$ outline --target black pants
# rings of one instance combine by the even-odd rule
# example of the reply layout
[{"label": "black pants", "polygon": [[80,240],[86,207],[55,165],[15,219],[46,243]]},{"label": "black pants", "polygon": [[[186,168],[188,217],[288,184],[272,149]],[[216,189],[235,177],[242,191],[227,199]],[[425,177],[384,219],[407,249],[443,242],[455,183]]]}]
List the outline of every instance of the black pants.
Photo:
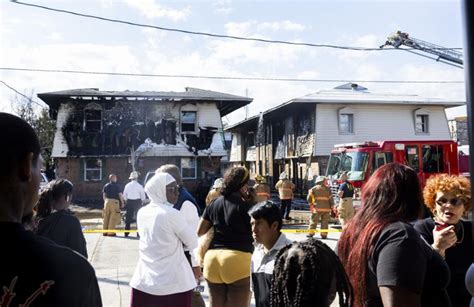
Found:
[{"label": "black pants", "polygon": [[[126,201],[126,208],[125,225],[125,229],[130,231],[130,224],[136,221],[136,214],[142,203],[141,199],[132,200],[130,199]],[[127,232],[125,232],[125,236],[127,236],[130,234]]]},{"label": "black pants", "polygon": [[292,200],[290,199],[284,199],[286,200],[281,200],[280,211],[281,215],[283,219],[287,219],[289,218],[290,210],[291,212]]}]

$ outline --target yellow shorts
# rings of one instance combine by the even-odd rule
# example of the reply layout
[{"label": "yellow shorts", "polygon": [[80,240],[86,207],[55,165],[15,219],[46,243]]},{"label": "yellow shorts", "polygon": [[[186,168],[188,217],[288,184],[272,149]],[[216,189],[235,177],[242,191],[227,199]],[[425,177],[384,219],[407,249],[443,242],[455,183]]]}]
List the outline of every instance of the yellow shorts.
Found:
[{"label": "yellow shorts", "polygon": [[239,280],[250,276],[251,257],[251,253],[233,250],[219,249],[210,249],[205,254],[203,266],[203,274],[206,279],[213,283],[220,283],[229,284]]}]

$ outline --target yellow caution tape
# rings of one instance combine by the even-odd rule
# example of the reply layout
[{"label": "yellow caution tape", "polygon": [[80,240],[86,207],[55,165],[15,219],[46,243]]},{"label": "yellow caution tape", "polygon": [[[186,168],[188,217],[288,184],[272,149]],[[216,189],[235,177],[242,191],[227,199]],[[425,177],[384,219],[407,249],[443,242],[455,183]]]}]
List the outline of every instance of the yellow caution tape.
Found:
[{"label": "yellow caution tape", "polygon": [[124,232],[131,233],[135,233],[138,231],[135,229],[130,230],[120,229],[107,230],[99,229],[83,229],[83,233],[126,233]]},{"label": "yellow caution tape", "polygon": [[281,232],[286,233],[312,233],[329,232],[342,232],[342,229],[282,229]]},{"label": "yellow caution tape", "polygon": [[[342,230],[340,229],[281,229],[281,232],[286,233],[311,233],[330,232],[342,232]],[[135,233],[139,231],[135,229],[130,230],[118,229],[111,230],[93,229],[85,229],[84,228],[83,233],[126,233],[124,232],[131,233]]]}]

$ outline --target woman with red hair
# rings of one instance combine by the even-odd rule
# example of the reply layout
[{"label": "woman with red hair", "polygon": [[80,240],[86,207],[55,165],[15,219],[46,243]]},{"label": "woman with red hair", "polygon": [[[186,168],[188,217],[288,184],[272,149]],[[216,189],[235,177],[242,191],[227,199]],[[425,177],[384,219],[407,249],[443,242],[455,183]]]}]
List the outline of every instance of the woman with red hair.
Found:
[{"label": "woman with red hair", "polygon": [[354,290],[354,307],[379,306],[398,306],[409,307],[413,306],[422,307],[451,306],[449,300],[446,289],[449,279],[449,268],[439,254],[423,240],[410,223],[419,218],[423,207],[421,190],[417,175],[411,168],[397,163],[390,163],[378,168],[363,188],[361,208],[343,232],[338,244],[338,253]]},{"label": "woman with red hair", "polygon": [[426,206],[430,209],[433,214],[433,218],[429,218],[419,221],[415,224],[415,228],[423,237],[446,261],[451,271],[451,280],[447,289],[452,306],[457,307],[469,306],[471,296],[468,291],[464,282],[465,276],[468,269],[472,262],[472,253],[473,247],[472,234],[471,230],[472,226],[471,222],[461,220],[462,215],[471,208],[471,185],[469,180],[464,177],[445,174],[440,174],[429,178],[423,192],[424,199]]}]

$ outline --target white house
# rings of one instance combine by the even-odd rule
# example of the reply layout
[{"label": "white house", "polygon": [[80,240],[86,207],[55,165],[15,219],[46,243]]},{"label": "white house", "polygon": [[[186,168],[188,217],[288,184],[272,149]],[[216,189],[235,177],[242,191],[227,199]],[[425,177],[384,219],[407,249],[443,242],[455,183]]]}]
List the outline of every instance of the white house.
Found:
[{"label": "white house", "polygon": [[445,112],[446,108],[463,105],[464,102],[427,98],[416,95],[371,92],[366,88],[354,83],[349,83],[327,90],[323,90],[298,98],[293,99],[263,113],[227,128],[233,135],[233,139],[230,159],[231,163],[248,165],[256,173],[266,175],[269,179],[275,181],[284,169],[296,183],[302,183],[308,176],[307,171],[310,167],[314,175],[325,172],[328,156],[335,144],[385,140],[450,140],[450,132]]}]

